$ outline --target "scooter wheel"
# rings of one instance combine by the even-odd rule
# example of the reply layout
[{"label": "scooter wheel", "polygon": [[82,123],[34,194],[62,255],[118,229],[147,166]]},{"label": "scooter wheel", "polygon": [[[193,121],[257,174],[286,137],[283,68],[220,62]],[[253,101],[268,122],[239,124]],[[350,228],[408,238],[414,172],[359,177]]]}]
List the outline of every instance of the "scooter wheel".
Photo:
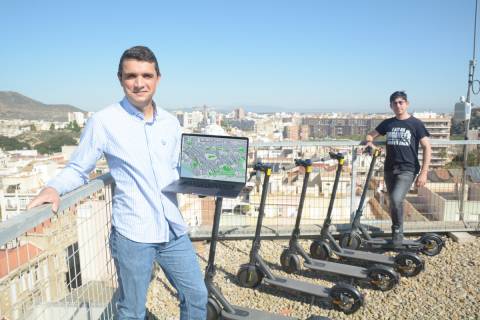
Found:
[{"label": "scooter wheel", "polygon": [[324,260],[328,260],[329,259],[331,255],[330,248],[328,244],[322,241],[314,240],[316,241],[313,241],[310,247],[310,251],[311,255],[314,259]]},{"label": "scooter wheel", "polygon": [[216,320],[220,319],[221,309],[220,305],[213,299],[211,298],[208,299],[207,310],[207,320]]},{"label": "scooter wheel", "polygon": [[237,274],[237,278],[239,282],[240,286],[250,288],[256,288],[262,282],[264,275],[261,271],[257,266],[253,265],[246,264],[241,266]]},{"label": "scooter wheel", "polygon": [[399,254],[395,257],[395,269],[403,276],[408,277],[412,277],[417,275],[424,270],[424,261],[417,255],[413,253],[408,252],[404,252]]},{"label": "scooter wheel", "polygon": [[362,294],[354,287],[350,285],[346,284],[336,284],[331,290],[330,295],[333,307],[337,310],[345,313],[346,314],[352,314],[358,310],[364,303],[364,298]]},{"label": "scooter wheel", "polygon": [[293,273],[298,272],[301,268],[300,264],[300,260],[298,256],[286,248],[282,253],[280,258],[280,262],[282,267],[282,270],[288,273]]},{"label": "scooter wheel", "polygon": [[359,248],[361,244],[361,237],[358,233],[354,232],[353,233],[349,232],[342,234],[340,238],[340,247],[355,250]]},{"label": "scooter wheel", "polygon": [[435,234],[425,234],[419,239],[422,244],[421,252],[426,255],[429,256],[434,256],[439,254],[443,248],[444,244],[444,243],[441,237]]},{"label": "scooter wheel", "polygon": [[368,279],[370,283],[377,289],[383,291],[388,291],[394,288],[399,282],[399,277],[398,273],[391,268],[387,266],[381,265],[375,265],[368,269]]}]

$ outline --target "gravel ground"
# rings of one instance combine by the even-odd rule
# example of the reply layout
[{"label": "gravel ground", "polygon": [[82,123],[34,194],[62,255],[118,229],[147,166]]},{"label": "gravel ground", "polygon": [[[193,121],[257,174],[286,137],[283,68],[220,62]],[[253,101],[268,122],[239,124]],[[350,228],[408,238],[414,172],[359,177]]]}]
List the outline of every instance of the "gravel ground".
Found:
[{"label": "gravel ground", "polygon": [[[346,315],[333,309],[319,301],[311,301],[311,298],[277,290],[261,285],[255,290],[241,287],[237,285],[236,275],[239,265],[247,262],[251,241],[230,241],[220,242],[217,246],[216,264],[217,270],[215,281],[229,301],[233,304],[249,307],[304,319],[315,319],[315,316],[326,316],[332,319],[480,319],[480,238],[476,237],[474,241],[467,243],[456,243],[449,239],[440,255],[433,257],[422,256],[426,262],[426,270],[415,278],[401,278],[399,286],[388,292],[375,291],[367,284],[358,284],[358,288],[365,296],[365,305],[353,315]],[[150,286],[147,305],[150,319],[179,319],[178,301],[175,295],[175,289],[168,283],[161,270],[156,269]],[[288,245],[288,241],[278,240],[264,240],[262,244],[261,255],[278,274],[331,287],[337,282],[346,282],[346,278],[322,275],[318,273],[304,270],[298,275],[288,275],[281,271],[279,257],[284,247]],[[196,244],[198,254],[203,271],[208,257],[208,245]],[[308,249],[309,242],[302,241],[303,246]]]}]

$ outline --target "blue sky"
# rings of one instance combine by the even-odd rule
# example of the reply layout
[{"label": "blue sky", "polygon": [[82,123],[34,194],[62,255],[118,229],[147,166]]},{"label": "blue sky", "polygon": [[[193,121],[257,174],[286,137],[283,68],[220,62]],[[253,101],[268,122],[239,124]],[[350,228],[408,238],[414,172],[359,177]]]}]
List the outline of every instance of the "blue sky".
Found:
[{"label": "blue sky", "polygon": [[223,109],[242,106],[251,111],[275,110],[321,112],[344,111],[371,112],[389,112],[388,95],[395,90],[406,90],[410,98],[412,110],[421,111],[452,112],[454,103],[467,91],[468,63],[472,56],[475,0],[445,0],[283,1],[33,1],[0,1],[0,90],[13,90],[45,103],[66,103],[94,111],[120,99],[124,95],[115,76],[120,55],[126,48],[140,44],[149,46],[156,53],[163,76],[156,95],[156,102],[168,109],[184,108],[206,105]]}]

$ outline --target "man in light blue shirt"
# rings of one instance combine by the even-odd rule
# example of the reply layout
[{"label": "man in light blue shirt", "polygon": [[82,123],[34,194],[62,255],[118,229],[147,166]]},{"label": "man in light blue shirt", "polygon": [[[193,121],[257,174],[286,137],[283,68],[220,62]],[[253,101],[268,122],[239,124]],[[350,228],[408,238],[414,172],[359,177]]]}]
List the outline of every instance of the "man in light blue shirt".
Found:
[{"label": "man in light blue shirt", "polygon": [[105,154],[115,185],[112,208],[112,231],[110,237],[110,247],[117,271],[119,288],[119,298],[116,305],[119,319],[144,319],[146,297],[154,260],[159,263],[172,285],[177,289],[180,301],[181,319],[206,319],[207,292],[195,253],[187,234],[187,228],[178,208],[176,194],[164,194],[160,190],[178,178],[178,166],[181,132],[180,125],[174,116],[156,106],[153,100],[156,88],[161,78],[157,61],[152,51],[146,47],[138,46],[126,50],[120,59],[118,77],[126,97],[120,102],[107,107],[92,116],[83,130],[79,145],[68,164],[27,207],[31,208],[46,203],[52,203],[52,211],[58,211],[60,196],[88,182],[88,174],[93,170],[98,159]]}]

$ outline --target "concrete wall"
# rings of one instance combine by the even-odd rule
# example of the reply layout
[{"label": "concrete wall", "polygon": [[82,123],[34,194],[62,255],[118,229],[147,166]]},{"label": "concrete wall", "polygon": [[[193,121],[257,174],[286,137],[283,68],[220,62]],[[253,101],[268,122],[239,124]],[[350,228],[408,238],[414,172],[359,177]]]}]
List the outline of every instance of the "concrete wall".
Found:
[{"label": "concrete wall", "polygon": [[[448,200],[427,188],[419,188],[419,196],[424,198],[430,208],[436,221],[459,221],[459,213],[460,205],[458,200]],[[480,221],[480,200],[469,200],[464,202],[464,221]],[[454,183],[450,184],[444,184],[449,186],[454,188]],[[444,192],[445,188],[441,188],[442,192]],[[477,189],[474,193],[478,192]],[[468,188],[466,194],[468,194]]]}]

